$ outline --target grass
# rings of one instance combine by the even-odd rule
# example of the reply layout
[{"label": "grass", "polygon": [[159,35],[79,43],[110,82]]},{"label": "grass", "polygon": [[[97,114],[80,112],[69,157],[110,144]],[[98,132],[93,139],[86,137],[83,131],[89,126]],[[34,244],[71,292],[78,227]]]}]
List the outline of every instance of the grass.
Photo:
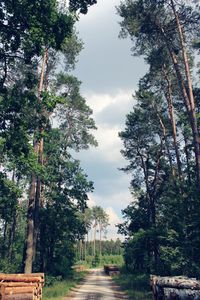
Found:
[{"label": "grass", "polygon": [[149,276],[145,275],[122,274],[121,274],[118,276],[116,276],[113,278],[114,280],[122,289],[129,297],[129,299],[134,300],[151,300],[152,298],[152,293],[150,290],[149,280]]},{"label": "grass", "polygon": [[44,287],[43,292],[43,300],[60,300],[69,293],[71,289],[77,285],[79,283],[80,283],[87,273],[88,272],[75,272],[72,277],[72,278],[60,281],[56,281],[50,286]]}]

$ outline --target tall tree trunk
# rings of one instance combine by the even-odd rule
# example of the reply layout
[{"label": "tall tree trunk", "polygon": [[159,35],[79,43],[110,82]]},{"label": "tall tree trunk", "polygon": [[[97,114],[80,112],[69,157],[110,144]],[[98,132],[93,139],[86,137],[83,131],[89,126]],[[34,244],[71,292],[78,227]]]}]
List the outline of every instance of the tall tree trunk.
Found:
[{"label": "tall tree trunk", "polygon": [[8,250],[8,256],[10,260],[11,261],[12,261],[13,255],[13,246],[15,235],[16,228],[17,216],[17,212],[15,209],[12,222],[10,229],[9,237]]},{"label": "tall tree trunk", "polygon": [[167,92],[165,93],[166,101],[167,99],[169,117],[171,122],[172,129],[172,133],[174,146],[176,157],[178,171],[179,179],[181,179],[182,173],[181,161],[179,153],[177,138],[177,134],[176,123],[174,115],[174,110],[172,96],[172,89],[171,82],[168,75],[166,70],[166,66],[164,64],[163,69],[163,71],[164,77],[167,83]]},{"label": "tall tree trunk", "polygon": [[175,17],[178,31],[179,35],[180,45],[181,47],[183,60],[185,69],[185,73],[187,80],[188,86],[188,90],[190,105],[191,110],[190,111],[191,119],[191,123],[193,131],[194,146],[195,150],[196,165],[197,181],[198,189],[200,192],[200,138],[198,130],[197,119],[196,113],[195,110],[195,102],[193,93],[193,89],[191,76],[189,64],[188,57],[186,50],[184,39],[184,36],[182,27],[180,23],[179,17],[176,11],[175,5],[173,0],[171,0],[172,9]]},{"label": "tall tree trunk", "polygon": [[93,247],[93,254],[95,258],[96,252],[96,228],[97,224],[95,219],[94,230],[94,234]]},{"label": "tall tree trunk", "polygon": [[[177,59],[176,55],[171,45],[167,35],[164,29],[161,25],[157,23],[158,28],[160,29],[164,39],[173,63],[175,72],[176,72],[177,79],[183,98],[185,106],[187,110],[188,116],[192,130],[194,147],[196,171],[197,187],[200,193],[200,139],[198,131],[196,114],[195,113],[195,104],[193,94],[191,78],[189,68],[186,51],[185,47],[184,42],[183,34],[181,26],[178,26],[178,22],[177,24],[177,28],[178,30],[180,43],[183,56],[183,62],[185,66],[185,74],[187,81],[188,85],[189,95],[188,96],[187,90]],[[176,23],[178,20],[179,24],[180,24],[178,14],[174,11],[175,13]],[[174,4],[172,0],[171,0],[172,8]]]},{"label": "tall tree trunk", "polygon": [[[15,234],[16,229],[17,213],[17,208],[15,207],[13,211],[13,217],[10,227],[9,232],[8,249],[8,256],[10,260],[11,261],[12,261],[13,255],[13,246]],[[12,182],[15,183],[15,170],[13,170],[12,178]],[[19,183],[18,181],[17,183]]]},{"label": "tall tree trunk", "polygon": [[25,245],[23,263],[24,261],[24,268],[23,266],[24,273],[32,273],[33,253],[34,232],[34,219],[35,199],[35,195],[36,179],[36,175],[34,174],[32,174],[31,179],[30,191],[29,196],[29,200],[27,216],[27,228]]},{"label": "tall tree trunk", "polygon": [[[33,255],[35,258],[37,240],[39,232],[39,210],[41,206],[41,195],[42,185],[40,176],[37,176],[36,190],[35,201],[35,207],[34,224],[35,226],[34,231],[34,236]],[[41,71],[40,80],[38,91],[38,98],[40,102],[41,100],[41,94],[44,88],[45,78],[45,70],[47,65],[48,57],[48,49],[46,48],[44,53]],[[40,126],[39,130],[40,140],[39,138],[38,157],[38,161],[39,165],[43,166],[43,162],[44,142],[44,137],[43,139],[44,128]],[[44,113],[44,111],[42,111],[42,116]]]},{"label": "tall tree trunk", "polygon": [[190,154],[188,150],[189,144],[188,140],[185,133],[184,134],[184,130],[182,133],[183,135],[185,146],[184,144],[184,149],[186,160],[187,168],[188,182],[191,187],[192,182],[191,178],[190,163]]},{"label": "tall tree trunk", "polygon": [[[27,224],[26,239],[24,253],[24,273],[32,273],[33,259],[35,254],[37,235],[39,223],[39,214],[40,192],[40,178],[33,173],[31,177],[30,191],[29,196],[28,212],[27,217]],[[45,72],[45,68],[47,59],[48,50],[46,48],[45,50],[42,63],[40,79],[38,90],[38,101],[41,101],[41,93],[43,88]],[[43,137],[40,137],[39,141],[35,139],[34,144],[34,152],[38,157],[38,161],[41,165],[42,160],[41,159],[43,155]],[[41,131],[41,129],[38,130]]]},{"label": "tall tree trunk", "polygon": [[169,161],[172,177],[175,179],[175,172],[172,161],[172,157],[170,152],[169,145],[168,141],[166,128],[161,117],[159,113],[157,113],[158,118],[163,132],[163,140],[164,138],[166,148]]},{"label": "tall tree trunk", "polygon": [[102,256],[102,225],[100,222],[99,226],[100,234],[99,249],[100,260],[100,264],[101,264]]}]

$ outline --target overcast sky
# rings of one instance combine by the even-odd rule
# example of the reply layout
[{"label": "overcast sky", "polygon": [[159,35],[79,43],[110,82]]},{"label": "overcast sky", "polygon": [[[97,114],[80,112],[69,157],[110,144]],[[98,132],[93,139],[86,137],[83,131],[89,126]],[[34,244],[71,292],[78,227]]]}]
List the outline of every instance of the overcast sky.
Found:
[{"label": "overcast sky", "polygon": [[85,98],[88,104],[93,110],[93,114],[98,130],[94,133],[99,144],[98,148],[94,148],[75,155],[81,160],[82,167],[88,175],[89,179],[93,181],[95,189],[93,194],[89,195],[90,199],[90,205],[100,205],[107,211],[110,216],[109,238],[115,238],[117,233],[114,224],[121,222],[121,210],[125,208],[130,202],[131,198],[129,190],[130,177],[117,169],[127,164],[120,152],[122,148],[122,143],[118,136],[118,132],[124,129],[126,114],[130,112],[134,103],[132,95],[137,87],[138,81],[145,73],[147,69],[142,59],[131,56],[131,42],[128,40],[123,40],[118,38],[120,27],[119,23],[120,19],[117,15],[115,6],[119,5],[120,0],[98,0],[98,4],[91,7],[87,15],[82,15],[77,25],[79,36],[84,41],[84,48],[80,54],[76,69],[74,73],[82,82],[82,94]]}]

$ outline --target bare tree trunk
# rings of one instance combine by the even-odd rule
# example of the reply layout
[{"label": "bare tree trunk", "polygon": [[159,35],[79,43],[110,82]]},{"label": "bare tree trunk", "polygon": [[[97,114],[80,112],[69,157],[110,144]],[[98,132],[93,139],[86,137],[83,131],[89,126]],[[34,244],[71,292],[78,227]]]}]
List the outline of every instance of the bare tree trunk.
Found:
[{"label": "bare tree trunk", "polygon": [[96,229],[97,223],[96,225],[96,221],[95,219],[94,230],[94,234],[93,247],[93,254],[95,258],[96,250]]},{"label": "bare tree trunk", "polygon": [[178,171],[179,179],[181,179],[182,174],[182,170],[180,157],[179,152],[177,138],[177,134],[176,123],[174,115],[174,110],[172,96],[172,89],[171,82],[167,73],[165,65],[163,68],[163,72],[165,79],[167,83],[167,91],[165,95],[167,101],[168,107],[168,111],[171,123],[174,146],[176,157]]},{"label": "bare tree trunk", "polygon": [[187,167],[188,181],[188,182],[191,187],[192,182],[191,178],[190,165],[190,155],[188,150],[188,146],[189,146],[188,140],[183,131],[184,142],[185,144],[184,149],[186,160]]},{"label": "bare tree trunk", "polygon": [[158,118],[163,132],[163,140],[164,138],[166,148],[169,161],[172,177],[175,178],[175,172],[172,161],[172,157],[169,149],[169,145],[167,137],[166,127],[165,126],[160,115],[159,114],[158,112],[157,114]]},{"label": "bare tree trunk", "polygon": [[102,225],[100,222],[99,226],[100,234],[99,249],[100,260],[100,264],[101,264],[102,256]]},{"label": "bare tree trunk", "polygon": [[34,230],[34,219],[35,199],[35,194],[36,178],[35,174],[32,174],[31,181],[30,191],[29,196],[29,200],[27,218],[27,228],[25,245],[24,254],[24,265],[23,270],[24,268],[24,273],[32,273],[33,255],[33,250]]},{"label": "bare tree trunk", "polygon": [[[37,179],[36,187],[35,204],[34,224],[35,226],[34,231],[34,235],[33,256],[35,259],[37,240],[39,232],[39,210],[41,206],[41,193],[42,185],[40,176],[38,176]],[[44,53],[41,71],[40,80],[38,91],[38,98],[40,102],[41,100],[41,94],[44,86],[45,76],[45,71],[47,63],[48,57],[48,49],[46,48]],[[39,141],[38,152],[38,161],[39,165],[43,166],[43,162],[44,142],[44,137],[43,139],[44,128],[40,126],[39,131],[40,137]],[[44,113],[43,111],[42,114]]]},{"label": "bare tree trunk", "polygon": [[[9,230],[9,234],[8,249],[8,256],[11,261],[12,261],[13,253],[13,246],[15,234],[16,228],[17,214],[17,210],[18,209],[14,208],[13,215],[13,217],[11,225]],[[12,182],[15,183],[15,170],[13,170],[12,178]]]},{"label": "bare tree trunk", "polygon": [[[25,255],[24,260],[24,273],[31,273],[32,269],[33,261],[35,253],[37,236],[39,223],[39,214],[40,192],[40,178],[38,177],[33,173],[31,177],[31,183],[30,188],[29,199],[27,219],[27,225],[26,238],[24,254]],[[42,65],[41,71],[40,80],[38,91],[38,100],[41,101],[41,93],[43,88],[45,72],[45,68],[47,59],[48,50],[45,48]],[[34,140],[34,151],[37,156],[38,154],[38,161],[41,165],[42,160],[41,159],[43,155],[43,137],[41,137],[39,141]]]},{"label": "bare tree trunk", "polygon": [[197,181],[198,189],[200,192],[200,139],[198,130],[197,119],[195,109],[195,102],[193,92],[192,82],[189,64],[184,39],[183,30],[181,26],[178,14],[177,14],[173,0],[171,0],[171,3],[174,14],[176,21],[179,37],[182,53],[184,65],[185,67],[185,73],[187,80],[188,85],[188,89],[190,105],[191,110],[190,111],[191,119],[191,123],[193,131],[193,135],[195,152],[196,163]]},{"label": "bare tree trunk", "polygon": [[15,236],[16,226],[17,217],[17,213],[15,210],[14,214],[10,230],[9,238],[8,251],[8,256],[11,261],[12,261],[13,257],[13,245]]},{"label": "bare tree trunk", "polygon": [[178,15],[175,9],[174,2],[175,1],[171,0],[172,8],[176,19],[177,27],[179,35],[179,39],[183,57],[183,61],[185,68],[185,73],[188,85],[189,96],[188,95],[184,80],[178,63],[177,58],[171,46],[167,35],[163,27],[159,24],[157,24],[162,33],[164,38],[173,63],[181,93],[182,93],[186,109],[187,109],[189,119],[192,130],[194,147],[196,165],[196,169],[197,187],[200,192],[200,139],[198,131],[197,120],[195,110],[195,105],[193,93],[192,84],[189,66],[186,50],[184,42],[183,33],[180,23]]}]

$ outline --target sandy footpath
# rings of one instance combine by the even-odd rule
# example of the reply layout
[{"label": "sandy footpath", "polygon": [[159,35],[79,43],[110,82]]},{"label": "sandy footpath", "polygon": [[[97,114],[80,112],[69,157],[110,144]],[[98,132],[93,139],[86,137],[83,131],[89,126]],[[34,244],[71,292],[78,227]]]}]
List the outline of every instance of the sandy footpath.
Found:
[{"label": "sandy footpath", "polygon": [[64,297],[63,300],[105,300],[128,299],[128,297],[126,296],[120,291],[119,290],[115,284],[109,276],[105,275],[102,269],[92,269],[86,277],[82,285],[78,286],[78,287],[73,289],[71,295],[67,297]]}]

